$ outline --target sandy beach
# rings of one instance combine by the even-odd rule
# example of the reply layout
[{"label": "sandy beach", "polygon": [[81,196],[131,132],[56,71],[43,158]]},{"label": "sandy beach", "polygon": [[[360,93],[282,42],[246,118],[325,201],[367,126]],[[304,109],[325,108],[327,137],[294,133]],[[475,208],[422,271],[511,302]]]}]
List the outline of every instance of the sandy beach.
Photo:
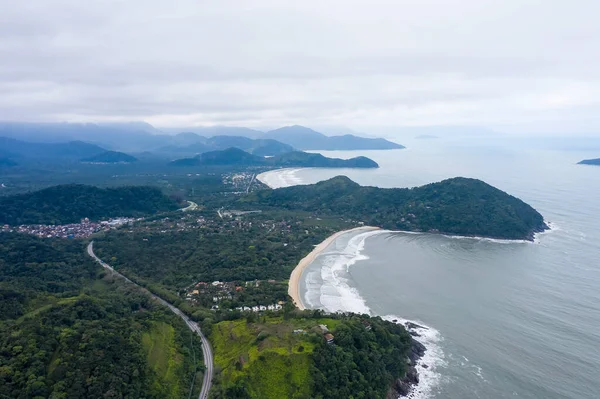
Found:
[{"label": "sandy beach", "polygon": [[288,289],[288,293],[292,298],[297,308],[301,310],[306,309],[302,302],[299,290],[300,279],[305,268],[313,262],[315,258],[331,244],[336,238],[345,233],[357,231],[366,231],[379,230],[379,227],[367,226],[363,226],[347,230],[340,231],[330,236],[318,245],[305,257],[301,260],[291,273]]}]

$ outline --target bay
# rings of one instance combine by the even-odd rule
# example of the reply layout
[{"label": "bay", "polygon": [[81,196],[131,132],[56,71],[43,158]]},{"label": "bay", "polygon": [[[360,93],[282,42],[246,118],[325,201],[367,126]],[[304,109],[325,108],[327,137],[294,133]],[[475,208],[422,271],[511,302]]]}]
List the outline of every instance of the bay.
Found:
[{"label": "bay", "polygon": [[407,150],[343,152],[320,152],[327,156],[346,158],[362,155],[375,159],[382,167],[372,170],[346,169],[295,169],[271,172],[264,178],[273,187],[312,183],[342,174],[361,184],[383,187],[412,187],[456,176],[479,178],[526,201],[537,209],[553,227],[551,231],[537,236],[535,243],[511,242],[393,232],[351,234],[340,237],[305,270],[300,290],[308,307],[337,311],[352,311],[383,316],[393,320],[412,320],[428,327],[419,338],[430,348],[420,368],[422,382],[412,398],[563,398],[600,398],[600,200],[600,167],[576,165],[579,160],[600,155],[583,151],[563,151],[524,147],[517,141],[470,140],[466,141],[439,140],[413,141]]}]

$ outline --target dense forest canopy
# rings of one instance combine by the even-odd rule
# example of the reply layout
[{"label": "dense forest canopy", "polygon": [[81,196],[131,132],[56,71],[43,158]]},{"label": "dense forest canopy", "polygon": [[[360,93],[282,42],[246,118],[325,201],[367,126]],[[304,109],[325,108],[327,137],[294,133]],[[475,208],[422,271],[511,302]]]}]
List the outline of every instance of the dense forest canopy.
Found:
[{"label": "dense forest canopy", "polygon": [[[222,226],[180,232],[172,231],[146,231],[140,228],[131,233],[120,230],[112,231],[95,240],[95,245],[98,256],[111,259],[114,266],[129,276],[158,282],[168,288],[177,289],[196,281],[223,281],[242,280],[287,279],[298,261],[312,250],[313,246],[334,232],[336,227],[323,226],[319,228],[310,225],[311,219],[291,213],[281,215],[273,212],[247,216],[239,225],[234,220],[229,228]],[[214,211],[212,216],[221,221]],[[333,226],[345,226],[342,222]]]},{"label": "dense forest canopy", "polygon": [[75,223],[86,217],[95,220],[106,218],[124,216],[142,216],[177,209],[177,203],[163,194],[159,189],[147,186],[130,186],[102,189],[97,187],[77,184],[55,186],[34,192],[4,197],[0,197],[0,224],[16,225],[21,224],[58,224]]},{"label": "dense forest canopy", "polygon": [[455,178],[410,189],[397,188],[387,189],[360,186],[346,177],[340,176],[312,185],[304,185],[278,189],[258,191],[241,199],[240,204],[275,207],[296,210],[308,211],[326,215],[342,215],[360,220],[365,223],[389,229],[447,233],[508,239],[531,239],[534,233],[547,229],[541,214],[524,202],[480,180],[464,178]]}]

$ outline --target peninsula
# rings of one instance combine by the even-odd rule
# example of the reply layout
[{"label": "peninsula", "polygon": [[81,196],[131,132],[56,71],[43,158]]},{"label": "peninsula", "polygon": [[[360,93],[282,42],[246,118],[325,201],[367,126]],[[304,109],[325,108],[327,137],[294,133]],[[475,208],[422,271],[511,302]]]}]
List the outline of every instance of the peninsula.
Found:
[{"label": "peninsula", "polygon": [[240,199],[240,203],[269,207],[276,206],[291,210],[306,211],[319,215],[335,215],[353,218],[365,224],[393,230],[400,230],[507,239],[533,240],[535,234],[548,229],[542,215],[523,201],[477,179],[458,177],[414,188],[395,188],[389,189],[361,186],[344,176],[339,176],[311,185],[303,185],[277,189],[257,191]]}]

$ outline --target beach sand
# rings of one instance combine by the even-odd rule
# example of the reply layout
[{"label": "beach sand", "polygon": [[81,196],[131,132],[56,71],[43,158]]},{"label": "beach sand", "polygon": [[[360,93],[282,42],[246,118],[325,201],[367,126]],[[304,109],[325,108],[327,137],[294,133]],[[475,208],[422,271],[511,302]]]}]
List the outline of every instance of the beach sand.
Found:
[{"label": "beach sand", "polygon": [[338,232],[330,236],[318,245],[305,257],[301,260],[292,272],[289,280],[288,293],[292,298],[294,303],[299,310],[304,310],[305,306],[302,302],[300,292],[300,282],[304,269],[310,265],[320,253],[324,251],[336,238],[346,233],[357,231],[366,231],[379,230],[379,227],[367,226],[364,226]]}]

